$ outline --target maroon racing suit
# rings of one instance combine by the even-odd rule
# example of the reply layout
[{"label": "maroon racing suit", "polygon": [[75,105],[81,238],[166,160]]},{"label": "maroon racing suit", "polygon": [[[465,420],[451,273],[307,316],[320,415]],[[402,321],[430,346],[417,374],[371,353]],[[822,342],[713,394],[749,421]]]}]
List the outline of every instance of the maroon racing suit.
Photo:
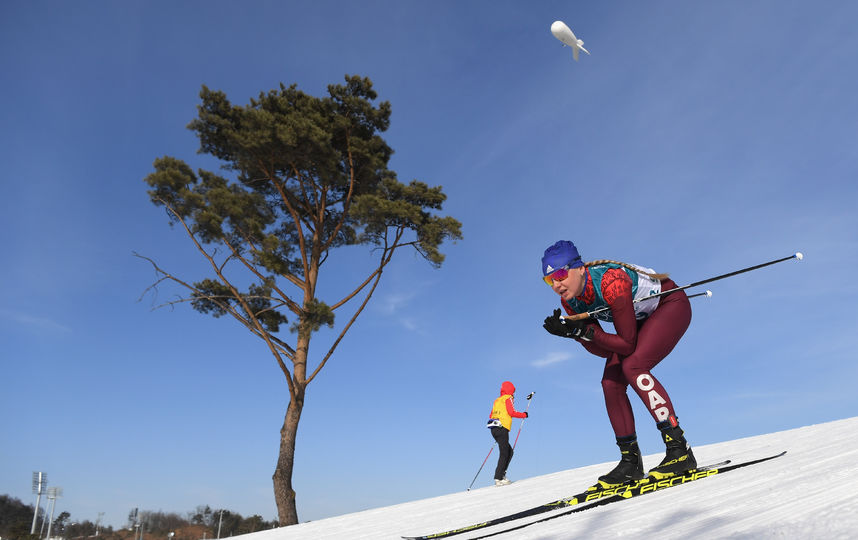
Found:
[{"label": "maroon racing suit", "polygon": [[[592,337],[590,341],[579,340],[590,353],[607,359],[601,381],[608,415],[616,437],[625,437],[635,434],[635,421],[626,388],[631,385],[650,412],[656,423],[669,422],[676,426],[676,416],[671,400],[661,384],[650,371],[671,352],[690,324],[691,306],[685,291],[677,291],[658,298],[658,306],[645,318],[637,320],[633,300],[632,281],[625,269],[611,269],[598,279],[598,291],[594,290],[594,283],[588,267],[584,291],[572,302],[580,306],[609,307],[616,333],[612,334],[604,331],[598,321],[591,321]],[[661,291],[677,288],[671,279],[662,279]],[[576,313],[566,300],[561,302],[568,314]]]}]

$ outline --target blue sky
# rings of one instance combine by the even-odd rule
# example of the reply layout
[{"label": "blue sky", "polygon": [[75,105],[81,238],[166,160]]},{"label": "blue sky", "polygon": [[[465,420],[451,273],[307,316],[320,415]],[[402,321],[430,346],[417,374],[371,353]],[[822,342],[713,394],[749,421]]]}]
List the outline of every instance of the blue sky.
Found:
[{"label": "blue sky", "polygon": [[[443,213],[462,221],[464,240],[443,246],[447,259],[439,271],[408,252],[399,254],[367,309],[309,391],[300,428],[294,477],[301,521],[465,490],[493,443],[484,422],[502,380],[512,380],[523,394],[536,391],[508,476],[514,479],[615,459],[617,452],[600,393],[601,362],[575,343],[545,334],[540,323],[559,303],[540,279],[539,256],[556,239],[573,239],[586,260],[608,258],[647,265],[684,284],[802,251],[805,258],[711,284],[712,299],[695,299],[692,325],[673,353],[654,372],[668,390],[692,444],[705,444],[855,416],[857,292],[848,276],[858,262],[858,145],[858,4],[846,1],[811,3],[778,0],[747,2],[442,2],[79,2],[3,3],[0,7],[0,159],[2,163],[0,342],[0,492],[32,504],[31,472],[47,471],[50,485],[65,488],[56,510],[121,527],[131,508],[184,513],[204,504],[273,519],[276,515],[271,481],[288,394],[286,382],[264,345],[232,321],[198,314],[189,308],[151,309],[176,291],[162,287],[158,298],[140,297],[156,276],[134,251],[191,280],[206,277],[204,265],[183,235],[149,202],[144,181],[156,157],[168,154],[214,171],[219,164],[196,153],[198,142],[185,126],[194,118],[201,84],[222,91],[239,104],[284,82],[318,96],[348,73],[370,77],[394,112],[386,139],[396,152],[390,164],[400,177],[442,186],[448,197]],[[322,296],[341,294],[372,261],[372,253],[356,248],[337,253],[322,269]],[[576,62],[548,30],[553,20],[564,20],[593,53]],[[633,399],[643,453],[662,452],[660,439],[641,403]],[[333,333],[319,333],[310,354],[325,352]],[[489,483],[494,454],[476,485]]]}]

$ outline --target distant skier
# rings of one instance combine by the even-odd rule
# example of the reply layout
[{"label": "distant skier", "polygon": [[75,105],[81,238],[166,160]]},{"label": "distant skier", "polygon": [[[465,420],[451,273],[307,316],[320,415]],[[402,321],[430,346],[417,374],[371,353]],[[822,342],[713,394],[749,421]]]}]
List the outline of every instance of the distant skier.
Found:
[{"label": "distant skier", "polygon": [[529,413],[515,411],[513,400],[516,389],[512,382],[506,381],[501,384],[500,396],[494,401],[487,426],[498,445],[499,455],[494,477],[496,486],[506,485],[512,482],[506,478],[506,472],[513,455],[513,449],[509,442],[509,435],[513,418],[527,418]]},{"label": "distant skier", "polygon": [[613,323],[616,334],[605,332],[597,320],[589,319],[573,321],[562,318],[560,308],[545,319],[543,327],[551,334],[577,340],[592,354],[607,359],[602,379],[602,385],[607,411],[622,457],[615,468],[598,479],[604,488],[645,477],[642,458],[637,442],[634,416],[626,391],[630,384],[649,410],[666,446],[666,455],[659,465],[649,471],[649,475],[659,478],[668,477],[696,468],[696,460],[686,440],[667,392],[649,371],[671,352],[688,327],[691,319],[690,301],[684,291],[677,291],[661,297],[637,302],[632,301],[677,287],[665,274],[658,274],[650,269],[615,261],[603,260],[584,263],[572,241],[557,242],[545,250],[542,260],[543,279],[561,298],[561,305],[569,315],[588,312],[605,307],[610,309],[595,317]]}]

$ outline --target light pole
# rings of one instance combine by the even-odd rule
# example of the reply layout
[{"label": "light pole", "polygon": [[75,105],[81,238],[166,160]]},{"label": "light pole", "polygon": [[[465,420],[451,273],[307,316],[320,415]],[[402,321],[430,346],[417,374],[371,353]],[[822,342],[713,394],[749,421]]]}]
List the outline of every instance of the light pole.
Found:
[{"label": "light pole", "polygon": [[53,518],[53,514],[55,505],[55,501],[58,497],[62,496],[62,487],[52,487],[47,489],[47,498],[51,501],[50,508],[50,518],[47,532],[46,539],[50,538],[51,531]]},{"label": "light pole", "polygon": [[135,526],[137,521],[138,509],[137,507],[136,507],[129,512],[128,520],[129,522],[129,530],[133,529]]},{"label": "light pole", "polygon": [[30,534],[34,534],[37,520],[38,512],[40,508],[40,498],[43,491],[43,487],[47,485],[47,475],[43,472],[33,472],[33,493],[37,495],[37,499]]}]

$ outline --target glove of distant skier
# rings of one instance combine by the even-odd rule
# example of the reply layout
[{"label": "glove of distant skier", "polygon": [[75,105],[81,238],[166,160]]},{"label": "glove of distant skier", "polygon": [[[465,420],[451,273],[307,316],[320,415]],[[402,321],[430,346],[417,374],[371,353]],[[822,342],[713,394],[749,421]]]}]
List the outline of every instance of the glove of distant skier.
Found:
[{"label": "glove of distant skier", "polygon": [[580,339],[586,341],[592,341],[593,331],[586,319],[578,320],[571,320],[562,318],[560,309],[555,309],[552,316],[547,317],[544,321],[543,327],[550,333],[560,337]]}]

